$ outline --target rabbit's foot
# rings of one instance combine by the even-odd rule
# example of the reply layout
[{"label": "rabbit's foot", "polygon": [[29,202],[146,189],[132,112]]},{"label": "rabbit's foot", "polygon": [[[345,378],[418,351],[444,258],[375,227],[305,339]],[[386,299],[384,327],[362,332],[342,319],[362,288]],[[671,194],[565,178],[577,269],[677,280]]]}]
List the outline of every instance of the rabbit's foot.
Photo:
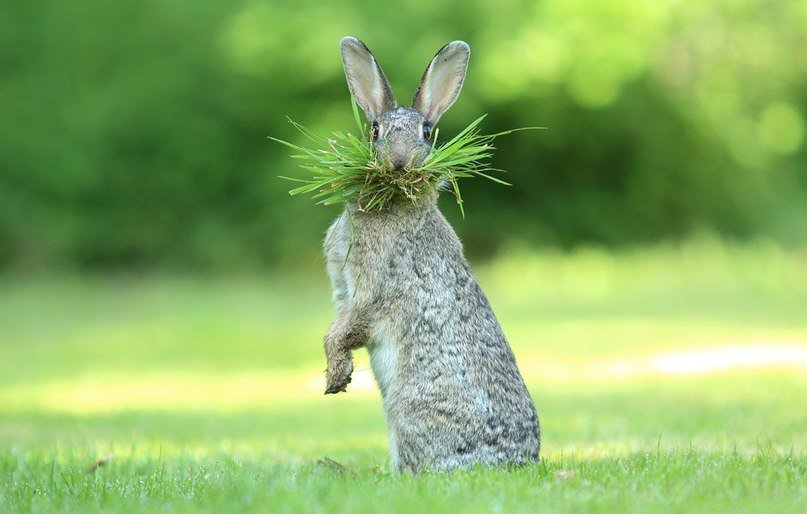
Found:
[{"label": "rabbit's foot", "polygon": [[333,394],[346,391],[347,385],[351,382],[351,378],[353,367],[352,358],[348,357],[346,358],[337,360],[334,362],[329,362],[328,368],[326,372],[326,387],[325,394]]}]

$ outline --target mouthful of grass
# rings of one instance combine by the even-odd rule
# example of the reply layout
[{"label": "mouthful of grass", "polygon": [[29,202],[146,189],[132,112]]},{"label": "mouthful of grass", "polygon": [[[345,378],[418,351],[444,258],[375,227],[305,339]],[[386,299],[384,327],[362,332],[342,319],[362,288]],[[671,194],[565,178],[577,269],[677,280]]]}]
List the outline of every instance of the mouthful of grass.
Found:
[{"label": "mouthful of grass", "polygon": [[[464,218],[463,202],[458,183],[459,179],[481,177],[503,185],[511,184],[492,175],[504,171],[490,167],[489,161],[495,148],[492,144],[495,138],[520,130],[536,129],[541,127],[527,127],[490,134],[482,134],[478,127],[486,115],[482,115],[446,142],[438,144],[439,129],[434,133],[431,151],[420,165],[396,169],[387,162],[377,159],[372,143],[363,137],[358,137],[350,133],[335,132],[329,138],[319,135],[290,119],[290,123],[312,143],[313,147],[304,147],[273,137],[269,138],[294,150],[292,157],[301,161],[300,166],[311,173],[305,178],[280,177],[303,184],[288,191],[292,195],[311,193],[318,204],[328,205],[355,202],[357,210],[365,212],[380,210],[404,200],[418,206],[440,188],[446,187],[452,192]],[[368,128],[361,118],[357,106],[354,101],[353,110],[359,134],[368,134]]]}]

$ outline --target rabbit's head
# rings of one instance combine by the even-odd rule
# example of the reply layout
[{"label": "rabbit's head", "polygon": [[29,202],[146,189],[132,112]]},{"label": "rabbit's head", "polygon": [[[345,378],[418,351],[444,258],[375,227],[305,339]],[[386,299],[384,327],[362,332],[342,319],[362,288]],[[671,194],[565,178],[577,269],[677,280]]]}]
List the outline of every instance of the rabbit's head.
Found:
[{"label": "rabbit's head", "polygon": [[470,52],[469,46],[464,41],[454,41],[441,48],[427,67],[418,87],[411,107],[398,107],[389,83],[379,64],[368,48],[359,39],[349,36],[340,41],[340,51],[349,88],[353,97],[366,114],[371,127],[370,137],[374,144],[377,159],[388,162],[396,169],[420,165],[431,149],[431,140],[433,129],[442,114],[452,105],[459,95],[466,73]]}]

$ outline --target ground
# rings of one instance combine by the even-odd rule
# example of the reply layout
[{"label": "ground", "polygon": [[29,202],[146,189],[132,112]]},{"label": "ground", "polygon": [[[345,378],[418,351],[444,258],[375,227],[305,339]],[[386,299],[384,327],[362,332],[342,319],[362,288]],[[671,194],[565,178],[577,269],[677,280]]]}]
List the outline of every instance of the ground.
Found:
[{"label": "ground", "polygon": [[0,512],[130,512],[520,512],[807,512],[807,268],[804,254],[763,243],[732,245],[708,238],[682,245],[618,251],[530,252],[514,247],[492,262],[475,268],[516,354],[538,409],[543,433],[542,462],[516,470],[482,469],[448,475],[398,476],[389,472],[383,415],[363,351],[358,354],[356,376],[347,394],[323,397],[321,338],[332,314],[326,280],[317,263],[310,263],[312,273],[208,278],[168,276],[20,276],[0,278]]}]

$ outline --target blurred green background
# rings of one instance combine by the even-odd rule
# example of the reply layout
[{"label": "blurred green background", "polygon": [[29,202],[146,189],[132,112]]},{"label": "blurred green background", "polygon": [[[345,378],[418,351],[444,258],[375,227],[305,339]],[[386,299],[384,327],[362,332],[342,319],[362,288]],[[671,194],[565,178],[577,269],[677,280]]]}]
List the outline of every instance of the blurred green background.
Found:
[{"label": "blurred green background", "polygon": [[441,121],[443,134],[451,134],[482,113],[489,113],[483,129],[488,132],[539,124],[550,130],[501,137],[494,164],[509,171],[510,189],[482,181],[464,183],[468,220],[463,223],[449,197],[443,203],[473,259],[493,256],[512,243],[529,247],[575,247],[588,244],[621,245],[683,239],[695,232],[715,232],[732,238],[767,237],[791,249],[807,243],[807,133],[807,2],[758,0],[700,2],[677,0],[607,2],[583,0],[399,2],[225,1],[89,1],[69,2],[3,2],[0,36],[0,269],[190,269],[205,270],[270,269],[317,257],[319,236],[337,211],[286,195],[292,184],[276,177],[303,173],[267,135],[293,140],[299,136],[286,121],[286,115],[320,132],[355,129],[336,43],[346,34],[358,35],[376,53],[402,103],[408,103],[428,59],[447,41],[462,38],[473,48],[469,74],[459,101]]},{"label": "blurred green background", "polygon": [[[463,38],[473,48],[468,77],[458,102],[441,120],[441,134],[451,135],[485,112],[484,132],[536,125],[549,128],[500,137],[493,165],[508,170],[509,188],[478,179],[462,183],[466,220],[448,194],[441,202],[510,341],[543,423],[543,474],[536,484],[528,473],[491,482],[489,489],[431,491],[433,503],[447,496],[445,512],[491,511],[504,483],[521,492],[506,495],[534,512],[533,492],[565,512],[586,512],[606,499],[601,512],[738,512],[736,506],[773,513],[775,501],[805,505],[807,410],[807,367],[807,1],[743,0],[600,0],[339,2],[228,0],[61,1],[0,1],[0,510],[86,512],[114,503],[122,513],[149,506],[181,510],[194,495],[211,511],[230,510],[236,498],[260,512],[290,496],[299,495],[297,477],[325,455],[347,464],[377,499],[349,512],[390,504],[403,513],[426,492],[394,480],[379,490],[376,469],[386,469],[387,447],[383,413],[364,350],[356,352],[356,372],[348,394],[324,397],[321,338],[334,314],[319,247],[325,228],[340,210],[287,194],[294,184],[277,177],[304,175],[273,137],[300,142],[286,116],[321,133],[355,128],[337,45],[342,35],[355,34],[375,52],[402,103],[408,103],[429,58],[446,42]],[[324,505],[362,500],[350,486],[316,473],[303,497]],[[88,475],[86,465],[109,453],[116,458],[100,474]],[[555,469],[577,471],[577,492],[554,475]],[[232,470],[207,478],[220,462],[233,462]],[[732,457],[729,476],[711,462]],[[650,459],[653,473],[643,475],[634,468]],[[635,509],[625,508],[625,498],[644,498]],[[677,456],[696,455],[676,469]],[[230,490],[218,475],[243,486]]]}]

